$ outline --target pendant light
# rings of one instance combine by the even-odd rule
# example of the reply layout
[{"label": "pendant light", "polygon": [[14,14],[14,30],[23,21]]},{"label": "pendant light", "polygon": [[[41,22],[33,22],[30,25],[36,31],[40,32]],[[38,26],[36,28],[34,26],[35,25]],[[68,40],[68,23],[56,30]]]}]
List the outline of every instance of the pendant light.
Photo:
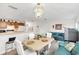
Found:
[{"label": "pendant light", "polygon": [[34,8],[35,17],[38,18],[42,16],[44,12],[44,9],[42,4],[41,3],[37,3],[35,7]]}]

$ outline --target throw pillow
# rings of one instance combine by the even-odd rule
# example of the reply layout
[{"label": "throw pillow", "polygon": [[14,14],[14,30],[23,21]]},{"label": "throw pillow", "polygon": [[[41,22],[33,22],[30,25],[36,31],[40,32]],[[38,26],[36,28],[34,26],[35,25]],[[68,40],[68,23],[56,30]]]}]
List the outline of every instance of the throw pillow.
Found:
[{"label": "throw pillow", "polygon": [[65,45],[65,48],[69,51],[70,51],[75,47],[75,43],[71,42],[69,42],[69,43]]}]

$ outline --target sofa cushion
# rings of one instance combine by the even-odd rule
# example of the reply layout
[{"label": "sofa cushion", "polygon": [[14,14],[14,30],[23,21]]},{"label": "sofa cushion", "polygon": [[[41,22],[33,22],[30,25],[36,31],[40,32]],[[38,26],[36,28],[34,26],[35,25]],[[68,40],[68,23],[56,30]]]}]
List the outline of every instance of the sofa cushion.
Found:
[{"label": "sofa cushion", "polygon": [[64,33],[54,32],[50,32],[52,33],[52,37],[56,38],[55,39],[55,40],[64,41]]},{"label": "sofa cushion", "polygon": [[64,33],[59,33],[58,36],[60,36],[64,37]]},{"label": "sofa cushion", "polygon": [[69,43],[65,45],[65,47],[69,52],[75,47],[75,43],[71,42],[69,42]]},{"label": "sofa cushion", "polygon": [[58,36],[57,39],[60,41],[64,41],[64,38],[62,36]]}]

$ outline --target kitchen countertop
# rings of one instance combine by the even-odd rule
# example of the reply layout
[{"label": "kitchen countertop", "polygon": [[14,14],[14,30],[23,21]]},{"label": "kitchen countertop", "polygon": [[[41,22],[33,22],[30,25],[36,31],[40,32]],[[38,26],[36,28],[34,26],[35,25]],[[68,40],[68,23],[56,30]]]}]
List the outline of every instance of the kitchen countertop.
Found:
[{"label": "kitchen countertop", "polygon": [[23,33],[23,34],[27,32],[19,32],[21,31],[17,32],[10,32],[0,33],[0,35],[9,35],[18,34],[22,34]]}]

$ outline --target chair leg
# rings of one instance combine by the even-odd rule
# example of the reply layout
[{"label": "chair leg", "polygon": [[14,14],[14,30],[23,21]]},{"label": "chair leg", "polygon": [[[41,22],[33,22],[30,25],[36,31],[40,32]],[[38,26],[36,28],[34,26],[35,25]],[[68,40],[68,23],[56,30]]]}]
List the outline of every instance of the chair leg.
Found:
[{"label": "chair leg", "polygon": [[39,51],[36,51],[37,55],[39,55]]}]

